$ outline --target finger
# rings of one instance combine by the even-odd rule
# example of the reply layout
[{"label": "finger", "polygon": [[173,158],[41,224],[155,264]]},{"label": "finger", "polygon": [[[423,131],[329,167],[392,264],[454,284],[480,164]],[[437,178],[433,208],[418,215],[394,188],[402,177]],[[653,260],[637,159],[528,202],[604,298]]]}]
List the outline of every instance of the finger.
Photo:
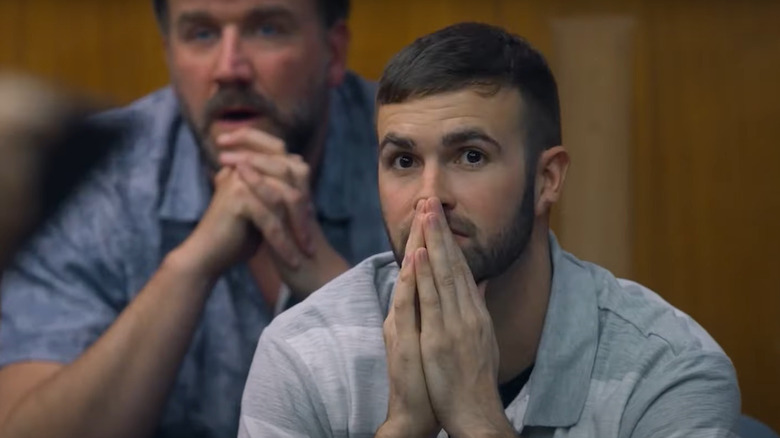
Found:
[{"label": "finger", "polygon": [[219,170],[217,174],[215,175],[214,180],[215,185],[219,186],[223,181],[227,180],[232,173],[233,173],[233,169],[224,167]]},{"label": "finger", "polygon": [[450,263],[443,237],[444,232],[435,212],[425,214],[423,231],[424,239],[436,289],[438,293],[441,310],[444,321],[452,321],[457,320],[459,311],[458,302],[456,295],[457,282],[461,281],[453,270]]},{"label": "finger", "polygon": [[217,145],[221,148],[227,148],[246,149],[251,151],[269,154],[286,154],[286,144],[279,138],[257,129],[247,128],[243,128],[232,132],[220,135],[217,139]]},{"label": "finger", "polygon": [[252,167],[262,174],[280,179],[307,194],[309,193],[309,187],[310,167],[296,155],[275,155],[245,151],[226,151],[219,154],[220,163],[224,166],[236,166],[240,164],[245,164]]},{"label": "finger", "polygon": [[242,164],[250,166],[259,172],[264,175],[286,180],[291,184],[294,182],[288,161],[284,155],[274,155],[263,153],[258,153],[241,150],[232,150],[219,153],[219,160],[221,165],[226,166],[235,166]]},{"label": "finger", "polygon": [[465,311],[474,304],[473,295],[476,289],[472,274],[464,255],[460,247],[457,243],[450,229],[441,203],[439,199],[434,197],[429,200],[427,208],[435,214],[438,220],[440,227],[443,245],[446,250],[448,264],[455,280],[454,289],[454,297],[461,312]]},{"label": "finger", "polygon": [[420,305],[420,315],[421,331],[426,332],[436,332],[441,331],[443,322],[439,296],[435,283],[428,256],[428,252],[426,248],[419,248],[414,252],[415,268],[415,276]]},{"label": "finger", "polygon": [[266,206],[275,212],[281,222],[289,226],[296,245],[310,257],[314,256],[314,246],[310,230],[310,218],[308,200],[301,192],[276,178],[263,176],[255,170],[241,164],[237,169],[241,177],[250,187],[255,195],[261,199]]},{"label": "finger", "polygon": [[282,260],[292,268],[296,269],[300,266],[302,257],[292,238],[287,230],[283,221],[278,214],[273,211],[258,197],[254,193],[247,182],[244,181],[240,174],[245,167],[240,166],[236,174],[237,184],[242,184],[246,189],[248,196],[244,197],[242,206],[244,212],[247,217],[261,233],[272,249]]},{"label": "finger", "polygon": [[414,215],[405,249],[405,256],[412,257],[416,249],[424,246],[424,239],[422,227],[424,213],[421,211],[424,201],[419,201],[416,207]]},{"label": "finger", "polygon": [[414,268],[414,261],[413,257],[406,257],[403,262],[395,288],[392,306],[392,310],[396,327],[396,331],[399,341],[408,341],[417,334],[417,328],[415,312],[415,305],[416,283]]},{"label": "finger", "polygon": [[294,269],[300,268],[302,256],[287,234],[281,221],[266,208],[262,204],[259,200],[255,199],[247,203],[246,210],[252,222],[260,231],[263,237],[271,247],[272,251],[280,257],[282,261]]}]

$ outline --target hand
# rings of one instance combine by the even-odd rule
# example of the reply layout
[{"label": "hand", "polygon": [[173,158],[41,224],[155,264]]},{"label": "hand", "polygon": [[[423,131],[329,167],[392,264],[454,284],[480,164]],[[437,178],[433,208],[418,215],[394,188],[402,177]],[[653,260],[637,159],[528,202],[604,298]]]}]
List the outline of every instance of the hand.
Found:
[{"label": "hand", "polygon": [[268,216],[266,208],[253,194],[234,169],[222,168],[215,177],[215,193],[207,210],[197,227],[186,241],[181,245],[179,253],[188,260],[190,265],[194,265],[196,272],[202,272],[209,278],[215,278],[231,265],[247,258],[257,250],[260,240],[260,235],[252,224],[263,220]]},{"label": "hand", "polygon": [[268,210],[269,216],[265,221],[255,224],[270,247],[270,252],[282,279],[298,298],[303,298],[349,268],[348,264],[328,243],[315,216],[310,194],[310,168],[299,155],[287,154],[284,141],[258,130],[244,129],[219,137],[218,142],[223,152],[219,156],[222,166],[235,167],[241,178]]},{"label": "hand", "polygon": [[478,289],[464,256],[449,228],[439,200],[432,197],[426,201],[423,224],[424,248],[415,249],[414,260],[417,286],[420,303],[421,325],[420,342],[423,367],[428,391],[435,414],[449,434],[456,436],[500,435],[513,436],[514,432],[505,415],[498,391],[497,379],[499,362],[499,352],[491,318],[484,302],[484,284]]},{"label": "hand", "polygon": [[416,213],[412,225],[406,248],[406,255],[395,287],[393,301],[383,328],[386,348],[389,379],[389,397],[387,419],[376,434],[377,437],[426,437],[435,436],[441,428],[434,415],[427,391],[422,367],[419,337],[420,333],[416,305],[416,280],[413,254],[421,245],[423,240],[420,215]]}]

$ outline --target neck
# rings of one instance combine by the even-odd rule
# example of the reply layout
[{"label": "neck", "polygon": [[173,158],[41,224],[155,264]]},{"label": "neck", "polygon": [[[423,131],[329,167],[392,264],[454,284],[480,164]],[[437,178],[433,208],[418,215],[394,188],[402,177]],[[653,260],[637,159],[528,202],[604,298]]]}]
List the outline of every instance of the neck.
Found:
[{"label": "neck", "polygon": [[541,336],[551,288],[552,270],[549,240],[546,226],[535,225],[527,248],[518,260],[502,275],[489,281],[486,293],[486,304],[492,318],[500,354],[498,382],[504,383],[512,379],[534,363]]}]

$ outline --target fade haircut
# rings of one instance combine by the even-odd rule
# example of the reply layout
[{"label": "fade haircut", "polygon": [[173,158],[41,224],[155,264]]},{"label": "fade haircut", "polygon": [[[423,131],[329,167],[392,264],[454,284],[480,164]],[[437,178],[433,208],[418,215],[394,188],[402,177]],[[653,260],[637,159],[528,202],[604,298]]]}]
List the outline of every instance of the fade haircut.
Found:
[{"label": "fade haircut", "polygon": [[461,90],[472,87],[486,93],[495,93],[506,87],[518,89],[523,103],[521,125],[524,132],[527,158],[526,163],[530,171],[534,169],[540,153],[547,149],[561,144],[560,109],[556,82],[544,57],[524,39],[495,26],[479,23],[468,22],[453,25],[417,39],[394,56],[386,66],[380,79],[377,100],[378,105],[394,104],[433,95]]},{"label": "fade haircut", "polygon": [[[331,28],[334,24],[340,20],[345,20],[348,18],[350,9],[350,0],[314,0],[317,4],[318,11],[326,28]],[[168,0],[153,0],[153,6],[158,25],[163,32],[167,33],[169,27]]]}]

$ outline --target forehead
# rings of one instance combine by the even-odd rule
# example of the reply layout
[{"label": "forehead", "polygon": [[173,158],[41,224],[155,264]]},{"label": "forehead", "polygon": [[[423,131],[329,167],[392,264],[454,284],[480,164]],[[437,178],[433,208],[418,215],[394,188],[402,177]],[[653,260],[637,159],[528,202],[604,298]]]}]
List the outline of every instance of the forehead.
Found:
[{"label": "forehead", "polygon": [[512,88],[501,88],[498,92],[489,94],[470,88],[461,90],[428,96],[394,104],[380,105],[377,110],[377,129],[380,139],[388,133],[416,138],[422,141],[426,140],[437,141],[443,135],[463,127],[480,128],[496,139],[516,135],[521,127],[520,119],[522,110],[522,103],[519,91]]},{"label": "forehead", "polygon": [[284,9],[297,14],[308,14],[317,12],[316,4],[318,0],[168,0],[169,9],[171,17],[175,17],[183,13],[194,12],[205,12],[217,16],[221,16],[242,15],[252,10],[273,8],[274,9]]}]

